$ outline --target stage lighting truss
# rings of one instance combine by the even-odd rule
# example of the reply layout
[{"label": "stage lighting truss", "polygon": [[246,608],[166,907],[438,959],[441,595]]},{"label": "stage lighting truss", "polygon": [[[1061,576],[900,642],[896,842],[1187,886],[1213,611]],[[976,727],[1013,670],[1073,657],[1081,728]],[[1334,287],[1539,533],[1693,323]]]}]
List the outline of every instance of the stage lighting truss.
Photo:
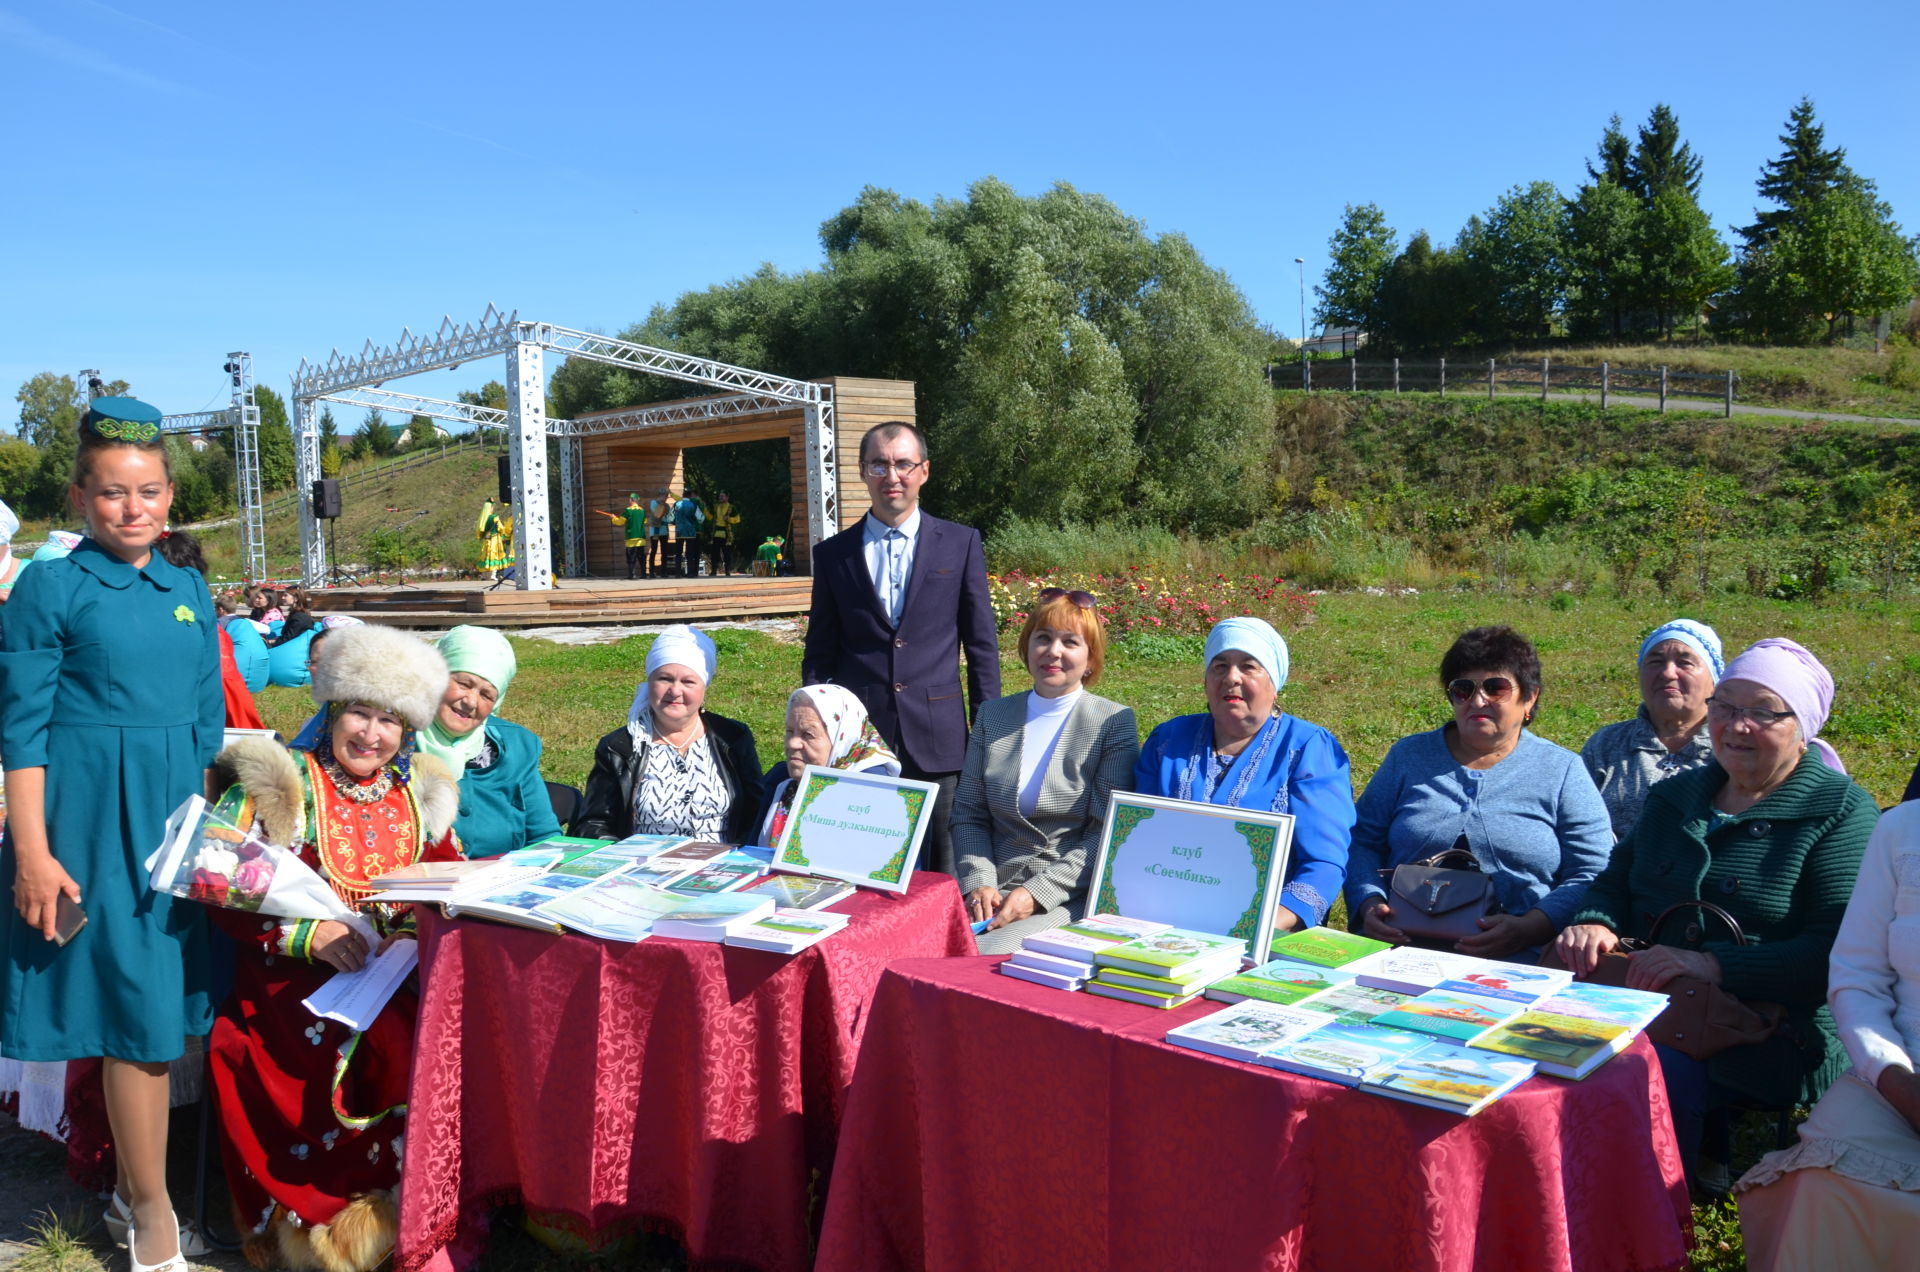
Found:
[{"label": "stage lighting truss", "polygon": [[[163,433],[199,434],[229,430],[233,436],[232,456],[235,468],[244,578],[248,583],[267,579],[263,499],[258,433],[260,416],[256,400],[250,352],[239,351],[227,353],[223,371],[231,381],[232,393],[229,407],[220,410],[164,415],[162,421]],[[98,372],[83,372],[83,377],[98,377]]]},{"label": "stage lighting truss", "polygon": [[[547,437],[557,438],[561,470],[563,530],[572,560],[581,560],[584,542],[579,437],[596,433],[698,421],[713,421],[799,409],[804,413],[809,533],[814,543],[837,530],[837,468],[831,387],[555,325],[526,321],[489,305],[479,322],[457,325],[449,316],[430,337],[406,331],[391,346],[366,343],[357,355],[334,351],[318,365],[303,360],[291,381],[304,575],[311,586],[328,577],[328,561],[310,501],[311,484],[320,474],[316,403],[323,400],[507,429],[512,478],[518,585],[523,591],[551,588],[553,551],[547,509]],[[546,419],[544,357],[547,350],[718,389],[722,396],[695,402],[641,408],[585,422]],[[495,354],[507,357],[508,410],[402,395],[382,387],[387,380],[447,368]]]}]

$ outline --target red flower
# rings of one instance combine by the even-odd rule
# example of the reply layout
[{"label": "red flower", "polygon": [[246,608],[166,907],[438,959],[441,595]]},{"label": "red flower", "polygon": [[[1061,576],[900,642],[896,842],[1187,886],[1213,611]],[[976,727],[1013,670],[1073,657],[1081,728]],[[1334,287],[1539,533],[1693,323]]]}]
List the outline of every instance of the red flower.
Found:
[{"label": "red flower", "polygon": [[225,905],[229,888],[227,878],[209,871],[195,870],[190,878],[189,899],[207,902],[214,905]]}]

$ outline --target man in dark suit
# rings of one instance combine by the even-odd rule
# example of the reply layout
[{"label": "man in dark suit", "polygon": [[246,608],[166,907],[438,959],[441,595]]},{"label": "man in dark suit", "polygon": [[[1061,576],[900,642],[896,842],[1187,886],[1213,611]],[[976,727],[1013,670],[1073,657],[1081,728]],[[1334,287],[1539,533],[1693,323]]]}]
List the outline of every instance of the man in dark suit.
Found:
[{"label": "man in dark suit", "polygon": [[[963,765],[973,710],[1001,694],[997,637],[978,530],[921,513],[918,500],[930,470],[924,435],[911,424],[890,421],[871,428],[862,438],[859,460],[872,505],[860,522],[814,546],[811,612],[803,659],[803,683],[837,683],[858,694],[877,729],[902,760],[902,776],[937,782],[941,790],[921,854],[922,868],[955,871],[948,826],[954,790]],[[966,649],[967,695],[963,698],[958,656]]]}]

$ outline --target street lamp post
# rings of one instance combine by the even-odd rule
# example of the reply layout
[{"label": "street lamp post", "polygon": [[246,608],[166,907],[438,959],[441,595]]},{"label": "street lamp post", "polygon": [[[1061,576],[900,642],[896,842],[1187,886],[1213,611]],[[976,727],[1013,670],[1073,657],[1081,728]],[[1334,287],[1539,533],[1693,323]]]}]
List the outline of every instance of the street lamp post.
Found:
[{"label": "street lamp post", "polygon": [[1310,385],[1307,361],[1308,354],[1307,345],[1307,331],[1305,313],[1304,258],[1296,257],[1295,261],[1299,275],[1300,315],[1301,342],[1300,347],[1302,374],[1302,388],[1306,389]]}]

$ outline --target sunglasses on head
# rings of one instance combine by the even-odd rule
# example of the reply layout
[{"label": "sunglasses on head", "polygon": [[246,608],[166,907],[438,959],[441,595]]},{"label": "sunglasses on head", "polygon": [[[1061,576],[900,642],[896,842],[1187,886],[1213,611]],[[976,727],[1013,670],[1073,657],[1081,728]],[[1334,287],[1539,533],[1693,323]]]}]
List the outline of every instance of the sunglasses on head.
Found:
[{"label": "sunglasses on head", "polygon": [[1516,690],[1515,682],[1507,676],[1491,676],[1479,681],[1464,677],[1455,679],[1446,684],[1446,692],[1453,699],[1463,703],[1471,701],[1477,694],[1482,694],[1491,702],[1501,702]]},{"label": "sunglasses on head", "polygon": [[1084,609],[1093,609],[1097,607],[1097,598],[1092,594],[1082,590],[1068,590],[1057,587],[1045,587],[1036,594],[1037,603],[1043,605],[1064,597],[1077,607]]}]

